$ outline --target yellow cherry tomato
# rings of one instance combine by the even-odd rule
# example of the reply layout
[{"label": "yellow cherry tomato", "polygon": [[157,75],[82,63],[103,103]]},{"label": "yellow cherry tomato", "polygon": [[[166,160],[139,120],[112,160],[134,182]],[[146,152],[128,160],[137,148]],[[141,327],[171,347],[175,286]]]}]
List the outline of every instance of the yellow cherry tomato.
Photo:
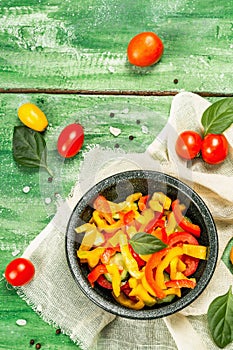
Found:
[{"label": "yellow cherry tomato", "polygon": [[41,110],[40,108],[35,105],[31,103],[26,103],[22,105],[21,105],[18,110],[18,116],[22,123],[33,130],[41,132],[41,131],[45,130],[48,125],[48,121],[45,115]]}]

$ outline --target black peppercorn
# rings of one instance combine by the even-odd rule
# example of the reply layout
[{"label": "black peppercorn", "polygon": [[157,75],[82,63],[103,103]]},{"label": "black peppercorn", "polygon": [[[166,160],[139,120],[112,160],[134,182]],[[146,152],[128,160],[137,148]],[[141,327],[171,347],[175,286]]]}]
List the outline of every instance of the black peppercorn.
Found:
[{"label": "black peppercorn", "polygon": [[56,334],[60,334],[61,333],[61,329],[56,329]]},{"label": "black peppercorn", "polygon": [[35,342],[34,339],[31,339],[30,341],[30,345],[34,345]]},{"label": "black peppercorn", "polygon": [[134,138],[133,134],[132,136],[131,134],[129,137],[129,140],[133,140]]},{"label": "black peppercorn", "polygon": [[39,343],[37,343],[35,347],[37,348],[35,349],[40,349],[41,348],[41,344]]},{"label": "black peppercorn", "polygon": [[178,79],[174,79],[173,83],[174,81],[174,84],[176,84],[178,83]]}]

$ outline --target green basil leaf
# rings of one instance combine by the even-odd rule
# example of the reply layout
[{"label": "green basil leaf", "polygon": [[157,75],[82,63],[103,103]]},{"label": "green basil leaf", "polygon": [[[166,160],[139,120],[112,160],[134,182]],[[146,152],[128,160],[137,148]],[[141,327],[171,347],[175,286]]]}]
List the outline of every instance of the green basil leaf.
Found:
[{"label": "green basil leaf", "polygon": [[47,152],[46,143],[43,136],[38,132],[32,130],[25,126],[14,126],[13,141],[13,156],[16,162],[24,166],[29,167],[37,168],[41,167],[47,170],[50,175],[53,176],[47,165]]},{"label": "green basil leaf", "polygon": [[211,332],[214,341],[218,347],[223,348],[227,345],[233,341],[233,301],[232,286],[227,293],[214,299],[210,305],[208,311],[207,316],[209,328]]},{"label": "green basil leaf", "polygon": [[233,98],[224,98],[226,99],[221,99],[221,100],[214,103],[205,110],[202,116],[201,122],[204,128],[204,135],[207,135],[209,133],[220,134],[224,132],[233,122]]},{"label": "green basil leaf", "polygon": [[144,255],[151,254],[155,252],[159,251],[168,246],[161,241],[161,240],[154,236],[150,234],[143,232],[137,232],[129,241],[129,242],[136,253]]}]

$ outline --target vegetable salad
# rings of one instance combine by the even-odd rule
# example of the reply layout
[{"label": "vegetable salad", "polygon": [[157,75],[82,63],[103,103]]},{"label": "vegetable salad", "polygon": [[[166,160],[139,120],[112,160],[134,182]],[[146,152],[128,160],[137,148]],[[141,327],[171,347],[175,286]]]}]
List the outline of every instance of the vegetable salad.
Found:
[{"label": "vegetable salad", "polygon": [[162,192],[155,192],[151,195],[144,195],[140,193],[133,193],[120,203],[115,203],[106,199],[103,195],[99,195],[93,203],[94,209],[90,221],[76,228],[77,234],[83,235],[82,241],[78,250],[77,255],[81,262],[87,264],[90,270],[88,280],[93,288],[97,284],[110,291],[117,302],[126,307],[138,310],[147,307],[151,307],[157,303],[169,302],[176,297],[181,297],[183,288],[195,288],[196,280],[192,276],[198,267],[199,259],[207,259],[207,247],[200,245],[198,239],[201,234],[201,228],[183,215],[185,207],[178,199],[174,201]]}]

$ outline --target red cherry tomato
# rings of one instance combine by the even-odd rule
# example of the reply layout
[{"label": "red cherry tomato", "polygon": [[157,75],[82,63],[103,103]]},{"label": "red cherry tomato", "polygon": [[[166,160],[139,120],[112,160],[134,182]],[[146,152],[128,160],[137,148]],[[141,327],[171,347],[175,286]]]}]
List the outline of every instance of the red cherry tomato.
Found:
[{"label": "red cherry tomato", "polygon": [[142,67],[150,66],[154,64],[159,61],[162,56],[164,50],[164,46],[162,41],[155,33],[151,32],[143,32],[138,34],[132,38],[128,45],[127,52],[128,59],[131,64]]},{"label": "red cherry tomato", "polygon": [[34,266],[30,260],[23,258],[17,258],[13,260],[12,260],[7,266],[5,270],[5,277],[8,282],[9,283],[13,286],[22,286],[26,284],[31,281],[34,276],[35,272],[35,270]]},{"label": "red cherry tomato", "polygon": [[82,146],[84,141],[84,132],[83,127],[79,124],[74,123],[65,127],[61,132],[58,139],[57,145],[57,149],[60,155],[65,158],[70,158],[74,156],[78,153]]},{"label": "red cherry tomato", "polygon": [[227,140],[223,134],[207,134],[204,138],[201,149],[202,157],[204,161],[210,164],[218,164],[222,162],[226,159],[228,152],[228,144]]},{"label": "red cherry tomato", "polygon": [[201,149],[202,142],[202,138],[201,137],[197,132],[191,131],[184,131],[178,136],[175,147],[177,154],[182,158],[188,160],[192,159],[197,156]]}]

